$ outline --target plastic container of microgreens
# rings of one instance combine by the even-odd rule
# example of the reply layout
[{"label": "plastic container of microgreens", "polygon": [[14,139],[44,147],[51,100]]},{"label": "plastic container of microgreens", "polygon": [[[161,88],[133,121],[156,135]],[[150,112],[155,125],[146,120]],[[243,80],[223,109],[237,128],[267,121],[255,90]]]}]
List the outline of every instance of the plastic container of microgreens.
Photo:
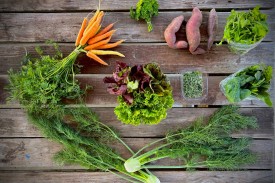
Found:
[{"label": "plastic container of microgreens", "polygon": [[208,74],[206,73],[204,73],[198,70],[189,70],[187,71],[182,71],[181,74],[181,85],[182,97],[187,101],[195,101],[193,102],[199,101],[205,98],[208,94]]}]

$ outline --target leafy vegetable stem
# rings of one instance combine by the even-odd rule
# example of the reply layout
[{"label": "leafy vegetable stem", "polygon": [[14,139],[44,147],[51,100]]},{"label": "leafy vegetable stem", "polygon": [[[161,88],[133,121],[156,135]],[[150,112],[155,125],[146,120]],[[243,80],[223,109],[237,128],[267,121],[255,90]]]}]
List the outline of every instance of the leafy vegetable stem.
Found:
[{"label": "leafy vegetable stem", "polygon": [[[197,164],[195,165],[188,165],[174,166],[170,166],[154,165],[150,165],[142,166],[142,168],[157,169],[175,169],[190,168],[204,168],[202,167],[207,165],[201,165]],[[205,162],[200,162],[203,163]]]},{"label": "leafy vegetable stem", "polygon": [[114,133],[112,129],[110,129],[110,127],[99,121],[95,121],[105,127],[107,130],[108,128],[108,130],[114,137],[115,138],[121,143],[133,154],[134,154],[134,151],[120,138]]},{"label": "leafy vegetable stem", "polygon": [[113,171],[108,171],[111,173],[123,179],[133,183],[139,183],[137,182],[132,180],[124,176],[120,175],[120,174]]},{"label": "leafy vegetable stem", "polygon": [[176,141],[172,142],[169,142],[171,143],[164,144],[158,147],[156,147],[156,148],[149,151],[135,158],[136,159],[141,160],[146,158],[154,154],[160,149],[170,145],[176,142]]},{"label": "leafy vegetable stem", "polygon": [[64,69],[63,68],[68,65],[69,65],[68,63],[74,62],[79,54],[80,53],[78,49],[73,50],[67,57],[66,57],[60,62],[61,64],[62,65],[57,68],[58,69],[54,68],[53,72],[48,75],[47,77],[50,77],[54,75],[60,71],[62,69],[61,73],[62,72],[64,72]]},{"label": "leafy vegetable stem", "polygon": [[[132,158],[136,157],[140,152],[149,147],[157,143],[167,139],[167,137],[160,139],[152,142],[143,147],[132,156]],[[172,134],[174,135],[170,135],[169,137],[173,137],[181,134]]]},{"label": "leafy vegetable stem", "polygon": [[169,157],[168,155],[163,155],[165,156],[160,156],[153,158],[152,158],[147,161],[142,162],[142,165],[155,161],[166,158],[170,158]]},{"label": "leafy vegetable stem", "polygon": [[[137,173],[130,173],[123,170],[121,170],[115,167],[114,166],[107,163],[103,161],[101,161],[97,159],[90,156],[88,157],[92,159],[93,159],[93,160],[103,164],[121,173],[136,179],[137,180],[142,181],[140,182],[144,182],[146,180],[145,178],[141,176],[136,174]],[[108,169],[107,170],[107,171],[112,172],[113,172],[112,170]],[[147,174],[144,176],[148,176]]]}]

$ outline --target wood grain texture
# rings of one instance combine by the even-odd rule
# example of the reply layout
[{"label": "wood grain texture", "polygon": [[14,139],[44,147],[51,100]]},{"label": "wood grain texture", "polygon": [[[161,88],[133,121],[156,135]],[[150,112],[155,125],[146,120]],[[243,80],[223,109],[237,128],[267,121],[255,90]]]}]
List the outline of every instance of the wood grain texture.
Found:
[{"label": "wood grain texture", "polygon": [[[274,42],[262,42],[259,46],[252,50],[247,55],[239,56],[229,51],[227,45],[219,46],[213,46],[209,53],[202,55],[193,55],[187,50],[178,50],[170,49],[165,43],[153,44],[146,43],[146,44],[139,43],[135,44],[124,44],[113,50],[119,51],[124,54],[126,58],[122,58],[115,56],[101,56],[101,58],[107,62],[110,66],[101,66],[96,62],[90,59],[84,55],[80,55],[78,61],[83,67],[81,71],[82,74],[111,74],[115,69],[115,61],[122,61],[132,66],[136,64],[145,64],[153,61],[159,64],[164,73],[178,73],[182,70],[187,69],[199,69],[208,73],[232,73],[251,65],[259,63],[261,61],[268,65],[274,65],[274,49],[275,45]],[[35,47],[39,44],[0,44],[0,74],[7,74],[8,69],[18,70],[20,69],[23,56],[26,54],[26,50],[34,57],[39,57],[35,51]],[[60,48],[64,56],[66,56],[74,49],[72,44],[68,43],[69,44],[60,44]],[[55,51],[52,46],[42,44],[41,48],[43,49],[45,55],[54,55]]]},{"label": "wood grain texture", "polygon": [[[224,76],[208,76],[208,95],[204,98],[200,100],[193,101],[187,100],[182,97],[180,79],[180,74],[167,74],[168,78],[173,88],[174,107],[185,107],[189,105],[225,105],[229,104],[225,97],[220,90],[219,85],[220,81],[226,77]],[[115,95],[111,95],[106,91],[107,85],[103,84],[102,80],[107,75],[103,75],[78,75],[78,79],[83,87],[87,85],[93,86],[93,90],[88,91],[85,101],[89,107],[115,107],[117,104],[117,98]],[[4,88],[8,84],[8,80],[7,76],[0,76],[0,108],[10,108],[19,107],[19,105],[15,103],[7,103],[5,99],[9,96],[7,92]],[[245,107],[267,107],[266,104],[259,100],[246,100],[239,102],[240,106]],[[273,86],[270,91],[272,99],[274,98]]]},{"label": "wood grain texture", "polygon": [[[70,165],[60,166],[54,163],[52,159],[53,155],[57,152],[62,149],[61,145],[54,142],[50,142],[48,139],[38,138],[26,138],[28,139],[20,138],[14,139],[0,139],[0,170],[46,170],[57,169],[61,170],[70,169],[84,169],[78,165]],[[250,147],[251,151],[257,154],[258,158],[256,164],[245,165],[241,167],[247,169],[272,169],[272,144],[273,144],[272,140],[253,140]],[[135,151],[136,151],[145,145],[157,139],[143,138],[124,138],[125,142]],[[172,159],[162,159],[151,164],[154,165],[179,165],[182,163],[180,160]],[[125,158],[129,158],[131,153],[119,144],[112,144],[113,147],[119,152],[121,156]]]},{"label": "wood grain texture", "polygon": [[[101,121],[117,130],[122,137],[160,137],[164,136],[167,130],[173,130],[186,127],[192,124],[198,116],[198,111],[200,114],[200,116],[210,116],[217,109],[213,108],[174,108],[168,111],[168,115],[167,118],[157,125],[149,126],[142,125],[138,126],[126,125],[122,124],[119,120],[117,120],[112,108],[92,108],[100,117]],[[23,110],[19,109],[0,109],[0,137],[4,138],[23,137],[44,137],[34,126],[29,123],[26,115]],[[254,130],[244,130],[239,132],[232,135],[234,137],[247,136],[255,138],[268,138],[272,139],[274,134],[273,129],[273,125],[274,113],[271,108],[241,108],[240,111],[244,114],[250,116],[254,116],[258,119],[259,128]]]},{"label": "wood grain texture", "polygon": [[[56,1],[48,0],[26,0],[22,1],[18,0],[0,0],[0,12],[9,12],[22,11],[26,12],[31,11],[31,12],[42,11],[69,11],[94,10],[98,5],[98,0],[69,1],[63,0]],[[274,2],[269,0],[247,0],[243,1],[239,0],[221,1],[215,0],[207,1],[203,1],[195,0],[197,1],[186,0],[188,1],[180,0],[160,0],[159,3],[159,10],[167,10],[190,9],[194,7],[198,7],[202,9],[218,8],[225,9],[229,9],[233,8],[237,9],[242,8],[252,8],[259,4],[263,8],[274,8]],[[113,0],[111,4],[109,1],[101,1],[101,10],[128,10],[135,5],[137,1],[117,0]]]},{"label": "wood grain texture", "polygon": [[[51,39],[57,42],[74,42],[81,24],[83,17],[87,17],[87,13],[13,13],[4,13],[0,15],[0,42],[42,42]],[[126,39],[126,42],[164,42],[164,36],[163,34],[167,26],[169,25],[173,18],[183,14],[185,16],[185,20],[188,20],[191,15],[191,12],[184,12],[177,11],[173,12],[166,12],[160,13],[158,17],[153,20],[154,30],[150,33],[147,32],[147,24],[141,21],[138,22],[129,18],[128,12],[110,12],[105,16],[103,25],[107,25],[113,22],[118,21],[115,26],[115,28],[119,28],[113,37],[113,41],[122,39]],[[218,25],[216,41],[220,41],[222,37],[226,19],[229,14],[228,12],[218,12],[218,17],[219,25]],[[208,12],[203,12],[203,21],[200,29],[202,37],[202,41],[207,41],[207,30]],[[274,18],[269,18],[268,21],[270,32],[264,40],[269,41],[273,40],[272,34],[274,36],[275,27]],[[179,39],[184,39],[185,35],[185,29],[183,28],[179,33]],[[274,17],[275,11],[262,11],[270,17]],[[58,25],[58,28],[55,26]]]},{"label": "wood grain texture", "polygon": [[[183,171],[152,171],[152,173],[158,177],[162,183],[181,183],[185,182],[200,183],[204,182],[213,183],[255,183],[272,183],[272,171],[197,171],[193,172]],[[109,173],[101,172],[39,172],[35,171],[21,172],[17,172],[7,171],[0,173],[0,181],[8,183],[33,183],[37,182],[42,183],[85,183],[89,182],[96,183],[125,183],[128,181],[124,181],[116,176]]]}]

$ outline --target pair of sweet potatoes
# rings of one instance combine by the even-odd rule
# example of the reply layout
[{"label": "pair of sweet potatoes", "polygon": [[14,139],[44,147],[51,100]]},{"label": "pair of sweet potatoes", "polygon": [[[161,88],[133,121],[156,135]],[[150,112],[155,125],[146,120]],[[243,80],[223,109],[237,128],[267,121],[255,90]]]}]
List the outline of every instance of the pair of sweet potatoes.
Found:
[{"label": "pair of sweet potatoes", "polygon": [[[187,48],[188,48],[189,45],[189,51],[193,54],[202,54],[206,52],[206,50],[200,47],[199,48],[201,37],[200,32],[200,28],[202,21],[202,14],[200,10],[196,7],[192,10],[192,15],[188,21],[186,25],[186,31],[187,41],[183,40],[179,41],[176,40],[176,36],[175,33],[178,32],[184,19],[184,16],[179,16],[173,19],[172,21],[166,29],[164,33],[164,36],[168,46],[174,49]],[[210,50],[211,47],[215,38],[217,29],[217,14],[214,8],[210,12],[208,22],[208,41],[207,50]]]}]

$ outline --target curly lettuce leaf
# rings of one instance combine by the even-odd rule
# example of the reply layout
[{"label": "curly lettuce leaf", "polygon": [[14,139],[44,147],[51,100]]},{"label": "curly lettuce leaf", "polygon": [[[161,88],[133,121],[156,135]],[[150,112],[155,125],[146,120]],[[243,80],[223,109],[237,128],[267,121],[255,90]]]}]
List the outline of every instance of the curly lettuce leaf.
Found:
[{"label": "curly lettuce leaf", "polygon": [[136,126],[141,124],[152,125],[159,123],[162,120],[166,118],[167,114],[167,110],[171,108],[174,102],[172,94],[172,92],[169,94],[165,96],[160,96],[154,93],[149,92],[151,91],[147,91],[143,93],[140,93],[134,92],[134,100],[132,105],[128,105],[123,99],[120,95],[118,99],[119,104],[115,109],[114,111],[118,119],[119,120],[126,124],[130,124]]}]

